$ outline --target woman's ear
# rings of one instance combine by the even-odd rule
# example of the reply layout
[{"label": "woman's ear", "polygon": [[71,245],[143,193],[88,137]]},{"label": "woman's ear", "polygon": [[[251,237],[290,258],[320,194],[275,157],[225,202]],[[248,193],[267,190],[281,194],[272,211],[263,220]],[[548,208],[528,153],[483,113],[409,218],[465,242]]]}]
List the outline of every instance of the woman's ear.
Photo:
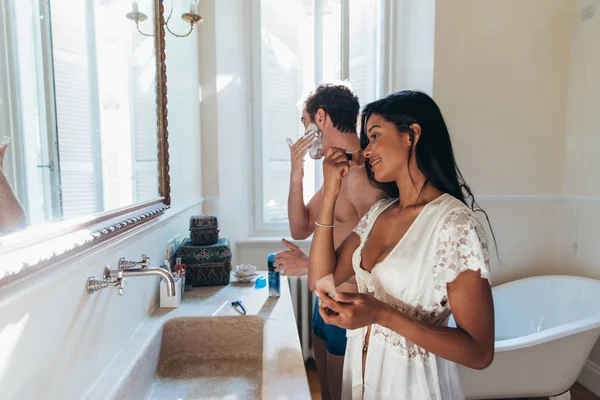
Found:
[{"label": "woman's ear", "polygon": [[419,124],[418,123],[414,123],[410,125],[409,129],[409,133],[410,141],[413,146],[417,143],[420,137],[421,133],[421,128]]}]

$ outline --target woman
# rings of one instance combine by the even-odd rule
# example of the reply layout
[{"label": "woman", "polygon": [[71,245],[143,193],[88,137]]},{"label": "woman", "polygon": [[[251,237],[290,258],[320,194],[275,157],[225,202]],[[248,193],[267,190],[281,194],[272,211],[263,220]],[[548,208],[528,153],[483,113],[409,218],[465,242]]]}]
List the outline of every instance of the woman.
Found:
[{"label": "woman", "polygon": [[[486,368],[494,358],[494,311],[489,276],[489,257],[486,236],[471,207],[467,206],[463,191],[473,198],[455,162],[449,133],[440,110],[428,95],[413,91],[402,91],[367,105],[362,114],[361,146],[367,161],[367,174],[374,185],[385,190],[390,197],[376,203],[338,248],[334,249],[332,231],[334,204],[339,192],[341,179],[348,172],[348,163],[342,150],[330,148],[324,161],[323,200],[310,250],[309,283],[313,291],[319,279],[332,273],[336,286],[355,275],[360,289],[358,294],[336,294],[334,300],[316,291],[322,306],[319,311],[326,323],[348,329],[348,341],[344,366],[343,399],[464,399],[455,362],[476,369]],[[447,321],[452,312],[458,328],[447,327]]]}]

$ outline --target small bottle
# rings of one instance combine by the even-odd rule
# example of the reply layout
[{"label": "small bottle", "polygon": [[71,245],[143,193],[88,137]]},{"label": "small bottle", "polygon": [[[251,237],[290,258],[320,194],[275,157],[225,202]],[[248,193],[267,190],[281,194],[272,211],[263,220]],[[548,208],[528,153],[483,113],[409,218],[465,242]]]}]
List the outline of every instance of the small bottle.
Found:
[{"label": "small bottle", "polygon": [[178,277],[180,279],[181,291],[182,296],[183,298],[183,294],[186,289],[185,280],[186,277],[185,272],[185,265],[182,264],[181,259],[179,256],[177,259],[176,257],[176,263],[175,268],[176,274],[174,277],[177,281]]},{"label": "small bottle", "polygon": [[271,253],[268,257],[268,277],[269,297],[274,298],[280,298],[280,273],[275,271],[274,262],[275,253]]}]

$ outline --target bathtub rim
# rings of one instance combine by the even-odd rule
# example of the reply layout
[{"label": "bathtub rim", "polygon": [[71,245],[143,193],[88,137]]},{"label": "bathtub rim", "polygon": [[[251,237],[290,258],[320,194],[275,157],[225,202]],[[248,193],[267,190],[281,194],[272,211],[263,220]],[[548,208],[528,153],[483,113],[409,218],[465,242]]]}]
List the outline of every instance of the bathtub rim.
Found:
[{"label": "bathtub rim", "polygon": [[[499,341],[495,341],[495,352],[501,352],[514,350],[534,346],[586,331],[600,328],[600,308],[598,313],[586,318],[523,336]],[[492,291],[516,285],[526,281],[549,279],[567,279],[573,281],[583,281],[592,283],[596,285],[600,288],[600,280],[586,277],[564,274],[554,274],[550,275],[539,275],[515,280],[501,284],[492,288]]]}]

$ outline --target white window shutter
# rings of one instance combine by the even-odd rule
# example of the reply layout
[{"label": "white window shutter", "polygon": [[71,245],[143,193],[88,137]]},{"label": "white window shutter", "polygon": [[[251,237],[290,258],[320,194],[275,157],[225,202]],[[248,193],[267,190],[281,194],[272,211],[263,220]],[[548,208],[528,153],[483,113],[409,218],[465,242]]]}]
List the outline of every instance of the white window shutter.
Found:
[{"label": "white window shutter", "polygon": [[349,80],[355,93],[359,98],[361,107],[370,102],[376,100],[376,78],[378,46],[377,40],[376,29],[377,25],[376,21],[377,9],[372,2],[360,1],[351,1],[349,12],[350,16],[349,37]]},{"label": "white window shutter", "polygon": [[97,113],[91,100],[92,91],[89,61],[85,1],[51,0],[53,60],[54,64],[54,87],[56,102],[56,115],[59,149],[59,162],[61,181],[62,213],[64,218],[94,213],[101,210],[101,201],[98,197],[98,176],[101,176],[101,170],[94,162],[94,153],[101,150],[94,147],[94,133],[93,114]]},{"label": "white window shutter", "polygon": [[146,201],[158,197],[158,188],[157,109],[156,74],[154,38],[141,35],[134,27],[132,33],[132,48],[130,85],[131,103],[133,154],[133,190],[134,202]]},{"label": "white window shutter", "polygon": [[290,167],[290,153],[285,139],[289,137],[295,140],[299,132],[301,114],[297,104],[302,95],[303,83],[301,32],[299,21],[305,16],[304,6],[298,1],[262,0],[261,5],[261,44],[262,120],[263,162],[262,166],[263,182],[263,220],[267,223],[287,222],[287,203]]}]

